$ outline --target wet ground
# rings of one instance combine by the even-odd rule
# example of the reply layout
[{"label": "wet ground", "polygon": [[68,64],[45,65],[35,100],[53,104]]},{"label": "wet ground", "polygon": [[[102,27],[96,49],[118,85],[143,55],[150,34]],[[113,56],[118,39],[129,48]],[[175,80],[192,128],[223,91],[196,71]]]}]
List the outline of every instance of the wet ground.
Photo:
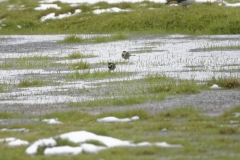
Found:
[{"label": "wet ground", "polygon": [[[67,102],[79,102],[100,97],[99,92],[82,92],[79,95],[79,90],[87,89],[92,90],[103,87],[102,83],[107,83],[110,81],[121,81],[125,77],[101,80],[97,79],[78,79],[73,81],[69,81],[64,78],[67,74],[76,72],[63,65],[83,60],[93,65],[89,72],[100,71],[108,71],[106,64],[110,60],[117,63],[116,71],[135,73],[125,79],[132,80],[142,78],[149,74],[159,73],[171,77],[185,79],[192,79],[202,81],[216,77],[226,77],[240,77],[240,49],[236,46],[240,46],[240,35],[199,36],[171,35],[156,35],[130,36],[129,40],[105,43],[94,44],[58,44],[57,42],[64,39],[67,35],[31,35],[27,36],[21,35],[14,35],[12,36],[0,36],[0,83],[4,86],[8,86],[0,95],[0,111],[17,112],[29,115],[39,115],[49,113],[53,111],[60,111],[73,110],[67,106]],[[240,90],[208,90],[198,94],[169,97],[167,100],[156,102],[148,102],[144,104],[120,107],[103,107],[79,108],[79,110],[96,114],[102,112],[126,109],[141,108],[153,113],[174,107],[187,106],[201,107],[207,113],[212,115],[222,113],[224,110],[229,109],[240,104]],[[31,68],[3,67],[6,64],[18,61],[22,57],[45,56],[52,57],[51,61],[58,65],[45,65]],[[17,87],[18,83],[23,80],[30,80],[32,79],[42,79],[51,81],[51,85],[46,85],[39,87]],[[94,57],[81,59],[71,60],[66,57],[73,52],[80,52],[87,55],[94,55]],[[121,59],[121,53],[124,49],[135,55],[128,61]],[[96,35],[78,35],[84,38]]]}]

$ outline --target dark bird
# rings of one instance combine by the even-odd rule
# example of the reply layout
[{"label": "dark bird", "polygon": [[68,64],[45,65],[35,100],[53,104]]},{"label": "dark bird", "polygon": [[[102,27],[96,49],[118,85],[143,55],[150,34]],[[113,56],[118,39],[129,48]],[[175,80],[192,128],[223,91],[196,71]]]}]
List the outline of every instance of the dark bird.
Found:
[{"label": "dark bird", "polygon": [[117,67],[116,66],[114,63],[110,62],[109,61],[108,66],[109,70],[113,70]]},{"label": "dark bird", "polygon": [[180,5],[184,7],[186,7],[196,1],[194,0],[167,0],[167,3],[165,4],[176,4]]},{"label": "dark bird", "polygon": [[130,58],[130,56],[136,56],[134,55],[133,55],[126,51],[123,51],[122,54],[122,58],[126,59],[125,60]]}]

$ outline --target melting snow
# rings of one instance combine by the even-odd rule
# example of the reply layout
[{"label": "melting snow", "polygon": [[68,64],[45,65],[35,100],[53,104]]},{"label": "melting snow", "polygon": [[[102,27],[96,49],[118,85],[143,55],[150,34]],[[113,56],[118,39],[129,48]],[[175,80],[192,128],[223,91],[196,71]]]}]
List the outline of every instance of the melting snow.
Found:
[{"label": "melting snow", "polygon": [[[143,147],[154,146],[168,148],[181,148],[182,146],[183,145],[175,144],[169,144],[165,142],[157,142],[153,143],[147,142],[143,142],[135,144],[129,141],[125,141],[118,139],[110,137],[105,136],[97,135],[93,133],[85,131],[74,131],[76,132],[71,132],[59,135],[60,136],[54,137],[56,138],[60,138],[64,140],[67,140],[74,143],[79,143],[80,145],[79,147],[59,146],[55,146],[57,145],[56,141],[52,138],[44,139],[39,140],[35,142],[26,149],[26,153],[32,155],[37,153],[37,149],[41,146],[50,147],[52,148],[47,148],[44,150],[44,154],[47,155],[70,155],[68,154],[75,155],[80,153],[83,151],[86,153],[91,154],[95,154],[102,150],[113,147]],[[97,141],[105,145],[106,146],[97,146],[92,144],[84,143],[85,142],[91,140]]]},{"label": "melting snow", "polygon": [[8,144],[8,146],[13,147],[25,145],[28,145],[29,143],[30,142],[26,141],[12,137],[8,137],[10,138],[6,138],[0,139],[0,143],[3,142],[7,142]]},{"label": "melting snow", "polygon": [[56,118],[54,119],[44,119],[41,121],[49,124],[61,124],[63,123],[57,120],[59,119]]},{"label": "melting snow", "polygon": [[29,142],[27,141],[22,140],[18,139],[15,140],[10,142],[7,144],[11,147],[21,146],[24,145],[29,145]]},{"label": "melting snow", "polygon": [[240,112],[237,112],[233,113],[234,117],[239,117],[240,116]]},{"label": "melting snow", "polygon": [[41,17],[41,19],[40,19],[42,22],[47,20],[50,19],[60,19],[69,17],[77,14],[81,13],[81,10],[80,9],[76,9],[74,13],[73,14],[70,12],[64,14],[60,14],[57,16],[55,16],[55,13],[51,13],[45,16]]},{"label": "melting snow", "polygon": [[50,8],[54,8],[59,10],[60,9],[62,8],[60,7],[56,4],[40,4],[40,6],[35,8],[35,10],[45,10]]},{"label": "melting snow", "polygon": [[52,156],[55,155],[76,155],[81,153],[83,149],[82,147],[78,147],[62,146],[57,146],[59,147],[46,148],[44,151],[44,155]]},{"label": "melting snow", "polygon": [[82,144],[81,145],[81,146],[84,152],[88,154],[96,154],[100,151],[106,149],[107,149],[107,147],[101,146],[97,146],[92,144],[84,143]]},{"label": "melting snow", "polygon": [[209,88],[214,89],[220,89],[222,88],[217,85],[217,84],[214,84]]},{"label": "melting snow", "polygon": [[[240,3],[228,3],[224,1],[222,1],[223,5],[227,6],[228,7],[240,7]],[[220,4],[221,4],[221,3],[220,2]]]},{"label": "melting snow", "polygon": [[2,128],[0,131],[3,132],[29,132],[29,129],[24,128],[12,129]]},{"label": "melting snow", "polygon": [[127,12],[131,10],[125,10],[115,7],[111,8],[105,9],[97,9],[92,12],[95,14],[99,14],[107,12],[109,13],[116,12]]},{"label": "melting snow", "polygon": [[31,145],[26,149],[26,153],[32,155],[32,154],[36,154],[38,149],[38,147],[42,147],[46,146],[47,147],[51,147],[56,146],[57,142],[56,143],[55,139],[51,138],[46,138],[48,139],[42,139],[38,140]]},{"label": "melting snow", "polygon": [[140,117],[136,116],[129,118],[118,118],[114,117],[110,116],[112,117],[107,117],[101,118],[96,121],[101,122],[106,122],[110,123],[119,122],[129,122],[134,120],[138,120],[139,118]]}]

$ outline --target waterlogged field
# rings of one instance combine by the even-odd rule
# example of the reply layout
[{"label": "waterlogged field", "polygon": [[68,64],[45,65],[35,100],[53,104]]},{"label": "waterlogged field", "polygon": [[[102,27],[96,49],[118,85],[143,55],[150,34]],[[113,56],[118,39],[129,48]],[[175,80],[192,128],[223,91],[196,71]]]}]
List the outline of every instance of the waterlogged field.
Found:
[{"label": "waterlogged field", "polygon": [[[240,68],[239,49],[240,51],[239,35],[192,36],[180,35],[95,35],[22,35],[0,36],[0,124],[0,128],[28,128],[30,132],[0,132],[0,138],[14,137],[25,140],[31,143],[41,138],[46,138],[68,132],[80,130],[85,130],[101,135],[110,136],[126,140],[131,140],[135,143],[140,142],[166,142],[172,144],[180,144],[182,148],[160,148],[155,146],[131,148],[118,147],[105,150],[93,155],[85,154],[76,155],[84,159],[155,159],[159,158],[176,159],[235,159],[239,156],[239,122],[240,84],[239,80]],[[51,159],[75,159],[75,156],[57,157],[45,157],[43,153],[44,147],[39,149],[37,155],[31,157],[25,153],[26,146],[10,148],[7,142],[2,142],[1,149],[6,159]],[[121,118],[139,116],[140,120],[127,123],[108,124],[98,123],[96,119],[112,115]],[[41,122],[46,118],[56,118],[64,123],[57,125],[50,125]],[[136,56],[131,56],[129,60],[124,60],[120,54],[125,50]],[[107,62],[113,62],[117,65],[115,71],[108,71]],[[71,142],[57,140],[60,145],[77,146]],[[214,83],[218,85],[217,89],[210,88]],[[91,140],[90,144],[103,145]]]},{"label": "waterlogged field", "polygon": [[[155,76],[164,77],[175,78],[175,80],[193,80],[197,83],[205,82],[210,80],[229,77],[234,79],[239,77],[239,48],[239,35],[227,36],[198,36],[170,35],[162,36],[158,35],[138,36],[129,36],[129,40],[125,40],[106,43],[59,43],[67,37],[67,35],[41,35],[37,36],[1,36],[1,60],[0,64],[1,72],[1,83],[2,93],[0,94],[1,104],[50,104],[76,102],[106,98],[128,98],[135,95],[143,96],[150,95],[145,91],[147,86],[139,85],[138,81],[143,81],[144,77],[147,85],[151,85],[146,77],[150,78]],[[136,56],[131,56],[129,60],[125,60],[120,56],[123,50],[128,51]],[[116,70],[109,72],[107,66],[108,61],[116,63]],[[86,38],[92,37],[95,35],[79,35],[79,37]],[[174,81],[166,78],[166,82]],[[188,83],[195,83],[190,81]]]}]

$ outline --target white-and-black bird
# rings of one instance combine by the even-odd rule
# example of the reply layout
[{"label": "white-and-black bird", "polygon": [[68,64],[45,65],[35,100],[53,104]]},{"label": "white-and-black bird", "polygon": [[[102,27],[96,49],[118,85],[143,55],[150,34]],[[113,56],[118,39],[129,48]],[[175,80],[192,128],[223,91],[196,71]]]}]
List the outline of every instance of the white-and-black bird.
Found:
[{"label": "white-and-black bird", "polygon": [[181,6],[186,7],[196,1],[194,0],[167,0],[167,3],[165,4],[177,4]]},{"label": "white-and-black bird", "polygon": [[116,68],[116,64],[111,62],[108,62],[108,66],[109,70],[114,70]]},{"label": "white-and-black bird", "polygon": [[130,56],[136,56],[134,55],[133,55],[126,51],[123,51],[122,54],[122,58],[126,59],[125,60],[130,58]]}]

